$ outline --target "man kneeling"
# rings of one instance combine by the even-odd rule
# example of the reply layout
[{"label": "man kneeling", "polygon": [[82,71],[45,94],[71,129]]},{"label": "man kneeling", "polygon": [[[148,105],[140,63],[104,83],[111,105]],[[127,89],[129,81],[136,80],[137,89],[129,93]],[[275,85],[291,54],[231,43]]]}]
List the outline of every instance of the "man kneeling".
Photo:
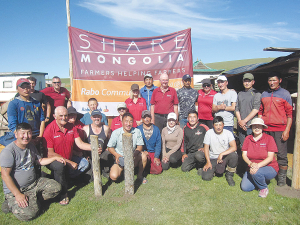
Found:
[{"label": "man kneeling", "polygon": [[110,176],[111,180],[116,181],[120,177],[122,172],[124,168],[124,157],[122,141],[122,133],[131,133],[133,142],[134,160],[134,167],[138,167],[138,172],[137,179],[144,183],[148,182],[143,176],[143,170],[142,153],[141,153],[144,144],[142,135],[139,129],[132,127],[133,123],[133,115],[127,112],[123,115],[122,122],[122,127],[114,131],[113,132],[107,146],[109,151],[115,158],[115,164],[111,168],[110,172]]},{"label": "man kneeling", "polygon": [[5,200],[2,206],[2,211],[6,213],[11,212],[21,221],[27,221],[32,219],[37,216],[41,206],[38,197],[40,193],[44,201],[45,200],[56,197],[61,190],[61,185],[54,180],[42,177],[37,180],[34,166],[35,162],[39,165],[47,165],[56,160],[65,164],[65,160],[61,157],[43,158],[39,155],[34,144],[30,142],[32,139],[32,127],[26,123],[21,123],[16,126],[15,134],[16,140],[3,149],[0,156],[1,172],[3,183],[3,189],[5,196]]},{"label": "man kneeling", "polygon": [[238,162],[238,157],[236,153],[237,149],[235,139],[233,135],[230,131],[223,129],[224,125],[223,118],[219,116],[216,116],[213,121],[213,129],[210,129],[206,134],[204,140],[204,151],[206,160],[206,164],[203,168],[202,179],[209,181],[213,179],[214,173],[219,174],[223,174],[226,166],[226,171],[225,176],[227,181],[230,186],[236,185],[233,179],[234,173],[236,171],[236,167]]}]

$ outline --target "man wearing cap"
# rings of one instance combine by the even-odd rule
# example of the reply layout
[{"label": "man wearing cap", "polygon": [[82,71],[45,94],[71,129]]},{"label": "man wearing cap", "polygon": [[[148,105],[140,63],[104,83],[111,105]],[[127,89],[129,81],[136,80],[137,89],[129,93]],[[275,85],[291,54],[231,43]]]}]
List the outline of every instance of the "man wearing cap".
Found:
[{"label": "man wearing cap", "polygon": [[161,74],[160,79],[161,86],[153,91],[153,93],[150,103],[151,101],[151,111],[152,123],[159,127],[160,133],[165,126],[166,128],[167,122],[167,117],[170,112],[175,112],[178,117],[178,104],[179,102],[177,96],[176,90],[173,88],[168,86],[169,81],[169,77],[166,73],[162,73],[164,74]]},{"label": "man wearing cap", "polygon": [[215,113],[215,116],[221,116],[224,120],[224,129],[226,129],[232,132],[233,132],[234,118],[234,114],[237,98],[237,93],[233,90],[228,89],[228,82],[226,76],[222,75],[220,75],[217,79],[218,86],[220,90],[214,97],[213,101],[212,112]]},{"label": "man wearing cap", "polygon": [[287,141],[289,137],[289,134],[292,123],[292,102],[290,93],[286,90],[280,87],[280,83],[282,82],[281,73],[273,71],[268,74],[268,78],[269,90],[262,93],[261,98],[261,105],[259,110],[258,117],[262,118],[265,122],[268,128],[263,130],[273,137],[275,141],[278,148],[277,160],[279,165],[278,182],[278,186],[284,186],[286,183],[286,178],[288,166],[287,151]]},{"label": "man wearing cap", "polygon": [[[122,127],[122,120],[124,113],[128,112],[128,110],[126,104],[127,103],[122,102],[117,105],[117,110],[119,114],[119,116],[115,117],[112,121],[111,126],[111,130],[113,131],[117,129]],[[137,127],[137,125],[135,121],[133,121],[133,127]]]},{"label": "man wearing cap", "polygon": [[30,97],[30,84],[29,80],[24,78],[20,78],[17,82],[17,89],[19,96],[17,97],[9,103],[7,111],[8,117],[8,127],[12,132],[15,131],[17,125],[24,122],[30,124],[32,128],[32,137],[34,140],[35,144],[38,144],[42,137],[45,127],[45,121],[44,114],[40,102]]},{"label": "man wearing cap", "polygon": [[91,144],[91,135],[95,135],[98,136],[98,143],[101,147],[102,148],[102,152],[100,156],[101,161],[100,165],[102,166],[100,167],[104,167],[104,171],[101,173],[105,176],[108,177],[109,171],[109,167],[113,164],[113,160],[112,156],[108,150],[106,149],[107,143],[110,137],[110,130],[109,126],[105,125],[103,125],[101,121],[102,115],[102,113],[98,110],[93,110],[91,114],[91,120],[93,121],[92,124],[86,125],[83,127],[83,131],[84,131],[87,137],[87,142]]},{"label": "man wearing cap", "polygon": [[[83,172],[87,170],[89,166],[89,162],[83,157],[73,155],[73,150],[74,142],[81,150],[91,151],[91,147],[90,144],[84,143],[81,139],[78,133],[77,128],[73,126],[73,124],[68,123],[68,113],[67,109],[63,106],[58,106],[55,110],[54,116],[55,120],[50,123],[45,130],[43,137],[44,145],[46,152],[45,152],[48,157],[49,158],[57,156],[61,156],[66,160],[66,165],[56,161],[53,162],[47,167],[54,172],[54,179],[61,184],[62,188],[60,205],[65,205],[69,203],[69,199],[67,193],[67,177],[74,178],[78,176]],[[100,146],[98,150],[99,154],[102,152],[102,148]]]},{"label": "man wearing cap", "polygon": [[[91,119],[91,112],[95,110],[97,110],[98,106],[98,102],[96,98],[90,98],[88,101],[88,107],[90,111],[84,114],[84,116],[79,120],[86,125],[92,124],[93,121]],[[106,115],[102,113],[101,112],[102,117],[101,122],[106,125],[108,125],[108,121]]]},{"label": "man wearing cap", "polygon": [[124,157],[122,139],[122,135],[125,133],[132,133],[132,140],[134,156],[134,167],[138,167],[138,172],[137,179],[143,183],[147,182],[146,178],[143,177],[143,170],[142,151],[144,143],[142,135],[139,129],[132,127],[133,123],[133,115],[127,112],[123,115],[122,120],[122,127],[112,132],[112,134],[107,146],[110,152],[115,158],[115,164],[111,168],[110,172],[110,176],[111,180],[116,181],[121,175],[124,168]]},{"label": "man wearing cap", "polygon": [[148,73],[144,76],[144,80],[145,86],[140,89],[141,96],[146,100],[147,108],[147,110],[151,111],[151,104],[150,102],[154,89],[158,88],[153,84],[153,79],[152,75]]},{"label": "man wearing cap", "polygon": [[[184,135],[183,139],[182,160],[182,166],[181,168],[183,172],[187,172],[194,168],[198,165],[203,167],[203,162],[205,158],[204,153],[203,147],[204,147],[203,141],[206,133],[209,129],[207,126],[198,122],[198,113],[194,110],[195,111],[190,111],[188,114],[188,122],[183,131]],[[201,175],[201,170],[199,167],[198,172],[199,170],[198,175]],[[200,165],[200,162],[202,162],[202,165]]]},{"label": "man wearing cap", "polygon": [[187,120],[188,112],[193,111],[195,111],[195,101],[196,103],[198,97],[198,93],[197,90],[193,89],[191,86],[191,76],[188,74],[187,74],[182,77],[183,86],[181,89],[177,90],[177,94],[179,102],[179,120],[180,126],[183,130],[183,127],[187,124]]},{"label": "man wearing cap", "polygon": [[[61,86],[61,80],[59,77],[55,76],[52,79],[52,87],[47,87],[40,92],[44,93],[47,97],[48,101],[51,107],[50,122],[53,120],[54,109],[59,106],[63,106],[70,107],[72,104],[70,97],[70,93],[66,88],[62,87]],[[67,99],[67,103],[66,105],[66,101]]]},{"label": "man wearing cap", "polygon": [[212,88],[211,80],[209,79],[203,79],[202,82],[202,89],[198,90],[198,116],[200,123],[204,124],[210,128],[211,130],[213,127],[213,122],[212,124],[213,118],[212,107],[214,95],[218,93],[213,89]]},{"label": "man wearing cap", "polygon": [[[144,142],[142,157],[143,157],[147,158],[142,161],[145,162],[150,161],[150,174],[160,174],[162,171],[162,165],[159,158],[160,158],[161,150],[161,134],[157,126],[153,125],[151,122],[151,115],[150,111],[146,110],[145,109],[142,113],[142,118],[143,124],[137,127],[141,132]],[[147,165],[143,165],[145,169],[145,167]]]},{"label": "man wearing cap", "polygon": [[253,118],[256,118],[260,107],[261,101],[260,102],[261,95],[258,91],[253,88],[254,83],[255,83],[253,74],[249,73],[245,73],[243,76],[243,85],[245,89],[244,91],[240,91],[237,98],[236,109],[235,109],[238,122],[238,128],[239,138],[241,145],[242,146],[246,136],[247,136],[252,133],[252,129],[250,127],[250,123]]}]

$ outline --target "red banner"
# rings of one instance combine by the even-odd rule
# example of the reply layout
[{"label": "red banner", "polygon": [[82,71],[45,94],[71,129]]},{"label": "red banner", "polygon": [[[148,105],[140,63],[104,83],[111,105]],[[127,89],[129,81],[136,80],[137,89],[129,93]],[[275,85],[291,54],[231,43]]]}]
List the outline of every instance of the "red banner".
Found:
[{"label": "red banner", "polygon": [[[193,76],[191,40],[191,29],[184,30],[165,35],[160,36],[140,38],[114,37],[97,34],[72,27],[69,27],[73,64],[73,84],[72,99],[76,108],[82,112],[87,110],[87,99],[94,97],[98,99],[101,109],[106,109],[106,115],[116,115],[116,103],[123,102],[129,97],[130,84],[135,83],[139,83],[141,88],[144,75],[150,72],[153,77],[157,81],[162,73],[167,73],[170,79],[170,83],[174,86],[180,87],[182,82],[178,83],[184,74],[189,74]],[[117,102],[113,104],[109,104],[109,102]],[[114,93],[109,95],[106,93]]]}]

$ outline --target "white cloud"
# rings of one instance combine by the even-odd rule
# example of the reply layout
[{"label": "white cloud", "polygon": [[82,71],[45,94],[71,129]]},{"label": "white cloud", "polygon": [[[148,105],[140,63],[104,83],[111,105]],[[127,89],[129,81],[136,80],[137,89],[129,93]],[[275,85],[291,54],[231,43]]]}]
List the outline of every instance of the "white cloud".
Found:
[{"label": "white cloud", "polygon": [[[161,34],[169,33],[191,27],[193,38],[206,39],[238,39],[243,38],[266,39],[272,41],[294,39],[300,39],[300,35],[277,25],[286,25],[282,23],[277,23],[275,27],[259,24],[243,22],[238,18],[221,18],[226,10],[230,8],[231,2],[218,0],[155,0],[150,1],[140,0],[85,0],[79,5],[97,13],[98,13],[113,20],[116,25],[120,27],[132,29],[141,28],[146,29]],[[220,14],[222,16],[206,16],[212,14]]]},{"label": "white cloud", "polygon": [[288,24],[285,22],[277,22],[273,24],[276,24],[274,25],[282,26],[286,26]]}]

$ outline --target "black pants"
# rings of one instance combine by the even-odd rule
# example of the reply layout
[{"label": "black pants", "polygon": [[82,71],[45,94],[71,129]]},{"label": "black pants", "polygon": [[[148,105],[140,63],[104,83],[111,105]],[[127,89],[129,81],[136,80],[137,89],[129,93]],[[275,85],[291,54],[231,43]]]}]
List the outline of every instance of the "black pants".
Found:
[{"label": "black pants", "polygon": [[[163,170],[167,170],[169,169],[171,165],[175,165],[175,164],[179,163],[182,157],[182,152],[180,150],[180,149],[178,150],[172,154],[170,155],[169,160],[167,163],[161,162],[162,164],[162,168]],[[171,149],[169,149],[167,147],[166,152],[167,152]]]},{"label": "black pants", "polygon": [[67,166],[62,163],[61,163],[57,161],[54,161],[47,166],[47,167],[52,171],[54,176],[54,180],[61,184],[62,189],[61,190],[61,194],[63,195],[67,193]]},{"label": "black pants", "polygon": [[276,143],[278,150],[277,157],[277,161],[280,167],[281,166],[288,166],[287,149],[287,141],[282,141],[281,138],[283,131],[279,131],[273,132],[269,131],[265,133],[267,133],[273,137]]},{"label": "black pants", "polygon": [[182,164],[182,166],[181,168],[183,172],[187,172],[191,170],[196,167],[197,163],[200,165],[201,164],[203,164],[204,166],[205,160],[205,156],[204,152],[200,151],[199,151],[192,153],[188,153],[187,156],[189,156],[185,158]]},{"label": "black pants", "polygon": [[167,115],[169,114],[155,114],[155,124],[159,129],[161,133],[162,131],[162,129],[167,126]]},{"label": "black pants", "polygon": [[205,120],[199,119],[199,121],[200,123],[205,125],[209,127],[209,129],[212,129],[213,127],[213,120]]}]

